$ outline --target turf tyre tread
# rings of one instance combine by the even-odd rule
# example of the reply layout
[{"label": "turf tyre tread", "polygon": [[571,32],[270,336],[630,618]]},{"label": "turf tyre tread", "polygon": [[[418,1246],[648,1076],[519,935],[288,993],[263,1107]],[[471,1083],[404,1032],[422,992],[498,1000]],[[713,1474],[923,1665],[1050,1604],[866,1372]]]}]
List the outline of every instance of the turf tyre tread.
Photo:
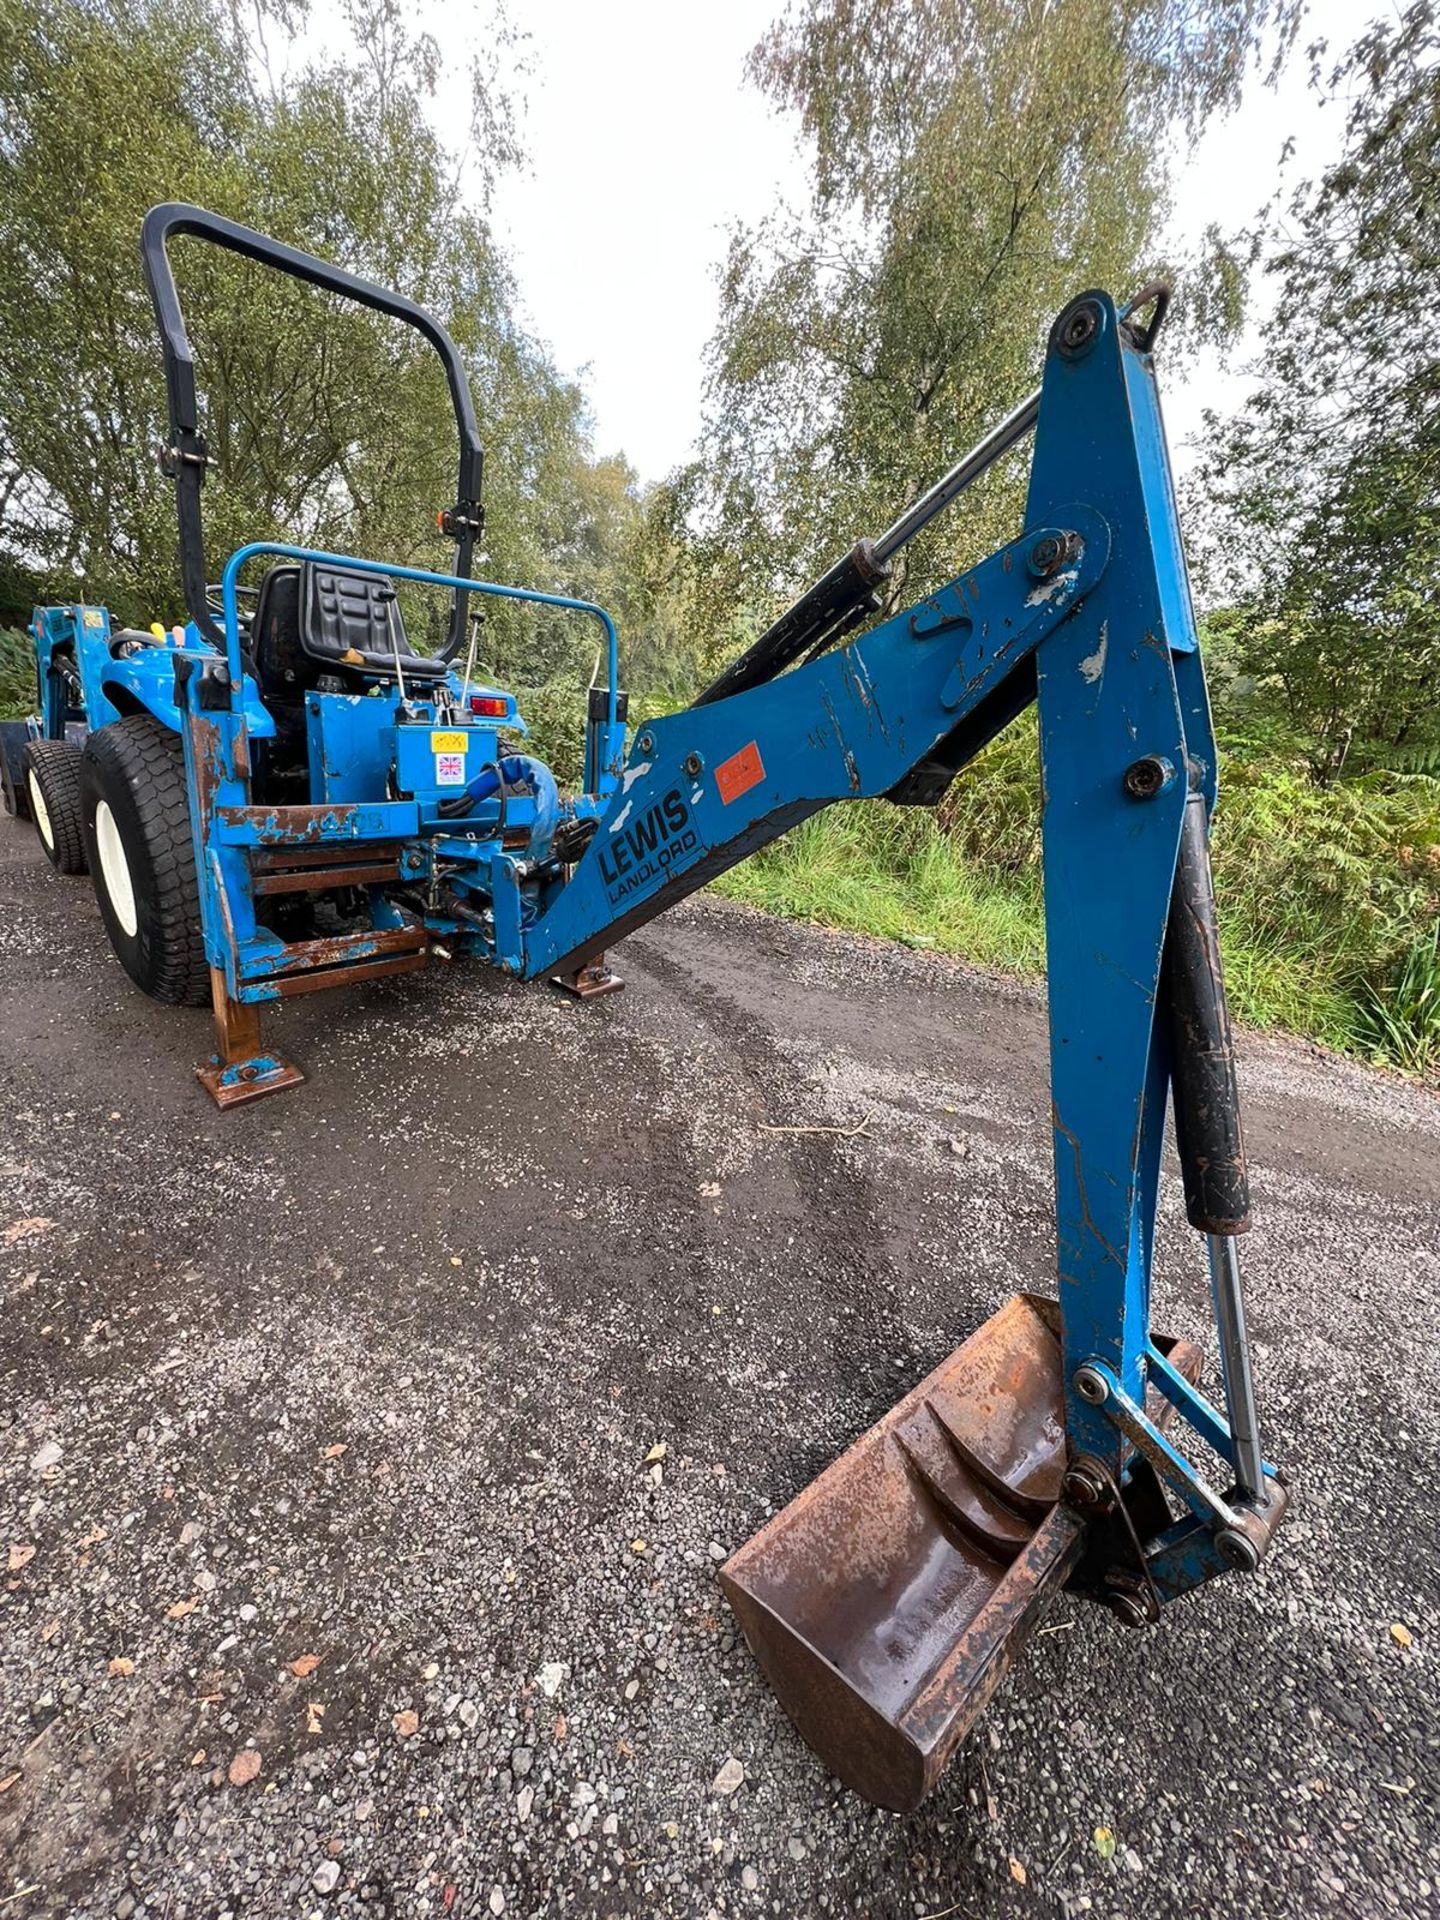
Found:
[{"label": "turf tyre tread", "polygon": [[[133,981],[152,998],[166,1004],[197,1006],[210,1004],[210,975],[205,953],[182,746],[179,736],[147,713],[124,718],[89,735],[82,774],[83,818],[97,900],[115,952]],[[123,844],[135,898],[137,932],[128,935],[107,895],[96,839],[95,815],[101,800],[109,805]]]},{"label": "turf tyre tread", "polygon": [[25,770],[27,782],[33,777],[43,800],[54,844],[47,844],[37,817],[35,823],[38,838],[52,865],[64,875],[83,875],[87,870],[87,845],[83,829],[81,787],[82,750],[74,741],[45,739],[30,741],[25,752]]}]

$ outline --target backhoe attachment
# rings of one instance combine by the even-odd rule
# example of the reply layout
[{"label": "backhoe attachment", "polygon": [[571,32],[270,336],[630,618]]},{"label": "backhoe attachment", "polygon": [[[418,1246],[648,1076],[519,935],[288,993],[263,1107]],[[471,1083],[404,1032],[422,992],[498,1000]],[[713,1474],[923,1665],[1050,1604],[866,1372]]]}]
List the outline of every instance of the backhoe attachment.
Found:
[{"label": "backhoe attachment", "polygon": [[[1235,1241],[1249,1226],[1249,1201],[1207,847],[1217,761],[1150,352],[1163,300],[1147,332],[1100,293],[1074,300],[1051,329],[1042,387],[877,542],[861,542],[692,707],[643,728],[588,852],[526,936],[525,971],[571,971],[704,881],[827,803],[866,795],[933,805],[966,762],[1033,700],[1039,710],[1058,1300],[1018,1294],[729,1560],[720,1578],[758,1660],[797,1727],[830,1770],[877,1804],[904,1811],[919,1803],[1055,1596],[1066,1587],[1104,1603],[1129,1627],[1152,1625],[1171,1601],[1221,1572],[1256,1568],[1286,1507],[1285,1488],[1261,1454]],[[929,598],[860,634],[896,545],[1034,425],[1036,435],[1023,536]],[[1198,1392],[1199,1348],[1155,1334],[1150,1322],[1153,1237],[1167,1108],[1172,1102],[1189,1219],[1205,1239],[1221,1361],[1224,1413]],[[1181,1441],[1184,1432],[1224,1461],[1229,1485],[1212,1486]]]},{"label": "backhoe attachment", "polygon": [[[123,663],[183,744],[184,790],[220,1044],[204,1081],[223,1104],[246,1101],[300,1076],[259,1044],[258,1006],[332,985],[417,970],[432,952],[473,954],[517,979],[549,978],[586,1001],[620,986],[604,959],[622,937],[825,806],[859,798],[932,806],[986,743],[1033,704],[1040,736],[1057,1298],[1017,1294],[728,1562],[720,1577],[757,1657],[798,1728],[831,1770],[881,1806],[917,1805],[1058,1592],[1068,1586],[1138,1628],[1215,1574],[1257,1567],[1286,1508],[1286,1490],[1262,1453],[1237,1254],[1250,1206],[1208,856],[1217,761],[1151,357],[1167,296],[1154,288],[1122,313],[1102,292],[1074,299],[1051,327],[1041,386],[875,540],[861,540],[689,708],[642,722],[628,747],[614,621],[590,602],[471,578],[481,457],[461,359],[442,327],[410,302],[195,208],[154,210],[143,243],[165,352],[185,584],[193,618],[185,643]],[[458,548],[453,575],[263,541],[240,548],[224,565],[217,627],[199,532],[204,463],[190,354],[163,244],[169,232],[198,236],[417,326],[446,364],[459,431],[458,503],[440,518]],[[449,656],[463,644],[471,605],[531,603],[600,623],[606,680],[589,691],[582,792],[562,796],[552,771],[514,746],[520,722],[511,696],[472,684],[478,627],[461,672],[404,646],[395,582],[450,593]],[[939,510],[1034,430],[1025,520],[1016,538],[929,596],[879,621],[894,556]],[[1188,1219],[1204,1240],[1220,1359],[1223,1412],[1198,1390],[1200,1349],[1151,1328],[1154,1233],[1167,1112],[1172,1106]],[[330,916],[313,937],[285,937],[286,905],[318,891]],[[270,561],[252,616],[239,617],[240,569]],[[1202,1450],[1223,1464],[1213,1484],[1195,1457]]]}]

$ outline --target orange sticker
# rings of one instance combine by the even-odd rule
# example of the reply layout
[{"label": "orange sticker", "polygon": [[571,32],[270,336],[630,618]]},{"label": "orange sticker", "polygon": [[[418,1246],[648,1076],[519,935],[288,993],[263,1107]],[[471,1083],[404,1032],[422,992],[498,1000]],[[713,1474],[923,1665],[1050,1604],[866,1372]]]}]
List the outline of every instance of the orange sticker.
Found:
[{"label": "orange sticker", "polygon": [[757,743],[752,741],[729,759],[717,767],[715,775],[717,787],[723,803],[728,805],[761,782],[764,777],[764,769]]}]

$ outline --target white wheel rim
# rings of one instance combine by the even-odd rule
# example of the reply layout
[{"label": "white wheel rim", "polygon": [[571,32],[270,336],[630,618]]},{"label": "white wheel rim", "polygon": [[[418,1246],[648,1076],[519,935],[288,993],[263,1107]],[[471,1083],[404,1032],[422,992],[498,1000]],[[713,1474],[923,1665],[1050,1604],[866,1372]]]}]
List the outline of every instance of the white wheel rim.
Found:
[{"label": "white wheel rim", "polygon": [[97,807],[95,819],[96,842],[105,889],[116,918],[127,937],[135,937],[138,924],[134,893],[124,846],[112,812],[107,802],[101,800]]},{"label": "white wheel rim", "polygon": [[30,768],[27,777],[33,815],[39,833],[43,843],[48,850],[54,850],[53,829],[48,809],[34,770]]}]

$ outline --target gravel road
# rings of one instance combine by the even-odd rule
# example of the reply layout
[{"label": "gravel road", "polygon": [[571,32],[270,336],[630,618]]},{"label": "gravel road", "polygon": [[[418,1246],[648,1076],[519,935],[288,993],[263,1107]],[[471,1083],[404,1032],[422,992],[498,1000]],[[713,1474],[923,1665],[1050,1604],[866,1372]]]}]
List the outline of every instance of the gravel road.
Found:
[{"label": "gravel road", "polygon": [[[25,828],[0,822],[0,1286],[0,1553],[0,1914],[169,1919],[342,1914],[800,1916],[1414,1916],[1439,1913],[1440,1102],[1298,1044],[1247,1041],[1242,1062],[1259,1218],[1246,1250],[1268,1450],[1294,1475],[1296,1511],[1261,1575],[1217,1583],[1138,1636],[1066,1598],[919,1816],[875,1813],[824,1777],[761,1682],[718,1592],[715,1565],[1018,1286],[1048,1288],[1051,1263],[1043,1008],[1035,994],[926,957],[697,903],[623,945],[628,992],[585,1009],[471,968],[296,1003],[269,1030],[311,1075],[302,1090],[221,1118],[193,1082],[209,1019],[146,1003],[111,961],[87,883],[54,876]],[[1159,1324],[1192,1333],[1205,1323],[1203,1259],[1170,1191],[1163,1206]]]}]

